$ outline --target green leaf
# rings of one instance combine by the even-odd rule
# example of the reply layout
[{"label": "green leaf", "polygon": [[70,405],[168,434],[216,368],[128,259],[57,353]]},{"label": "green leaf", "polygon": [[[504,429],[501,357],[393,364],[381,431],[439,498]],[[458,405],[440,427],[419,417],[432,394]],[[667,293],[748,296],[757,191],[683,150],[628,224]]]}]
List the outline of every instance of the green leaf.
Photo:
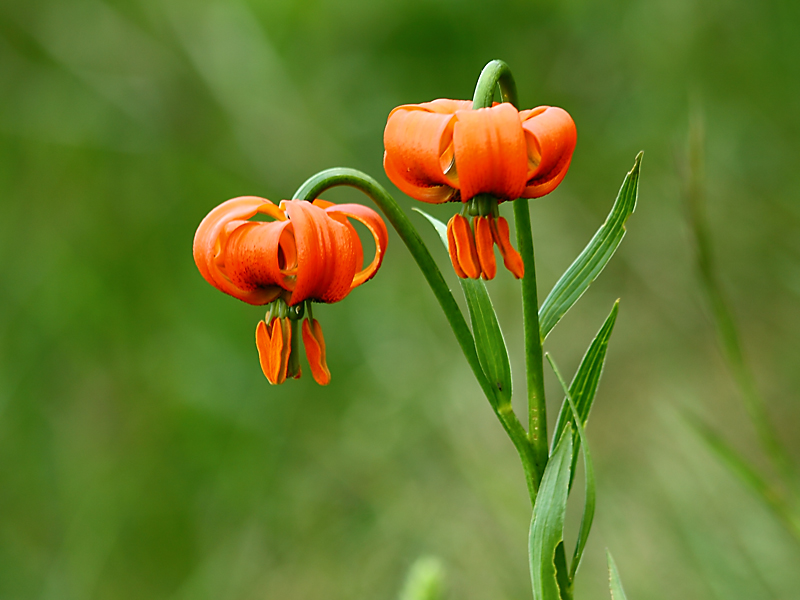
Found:
[{"label": "green leaf", "polygon": [[578,300],[602,271],[617,249],[625,234],[625,224],[628,218],[635,210],[638,196],[638,185],[641,161],[643,153],[641,151],[636,157],[633,168],[626,176],[610,213],[604,223],[578,257],[561,277],[547,297],[539,310],[540,336],[543,341],[557,323]]},{"label": "green leaf", "polygon": [[[569,388],[569,393],[575,404],[582,426],[586,427],[603,369],[609,340],[615,324],[618,313],[619,300],[617,300],[607,318],[590,345],[580,364]],[[567,397],[565,395],[556,423],[553,439],[553,447],[559,438],[567,424],[574,421]],[[577,456],[576,450],[573,465],[573,472]],[[576,443],[580,443],[579,439]]]},{"label": "green leaf", "polygon": [[611,596],[612,600],[627,600],[627,598],[621,583],[617,568],[614,560],[610,552],[607,549],[607,556],[609,572],[609,581]]},{"label": "green leaf", "polygon": [[[498,405],[510,404],[512,392],[511,372],[508,354],[504,339],[486,287],[481,279],[459,279],[468,308],[479,361],[485,374],[495,389]],[[426,218],[434,227],[446,248],[448,243],[446,225],[434,217],[417,208],[413,209]]]},{"label": "green leaf", "polygon": [[529,539],[529,556],[534,600],[561,600],[562,596],[558,581],[558,575],[555,564],[558,547],[563,544],[563,535],[564,519],[566,510],[573,448],[571,428],[567,428],[564,433],[546,467],[533,511]]},{"label": "green leaf", "polygon": [[421,557],[415,561],[408,573],[402,592],[399,596],[400,600],[441,600],[443,593],[444,570],[440,561],[434,557]]},{"label": "green leaf", "polygon": [[[584,425],[572,396],[554,360],[550,354],[545,354],[564,392],[573,417],[572,422],[576,427],[583,456],[585,469],[585,498],[583,514],[569,575],[570,582],[574,581],[575,575],[580,564],[583,552],[592,526],[596,503],[596,488],[593,464],[585,435]],[[577,449],[573,454],[570,471],[570,486],[574,475],[577,453]],[[614,314],[617,303],[611,313]]]},{"label": "green leaf", "polygon": [[561,600],[572,600],[572,584],[569,573],[563,540],[557,546],[554,561],[556,572],[556,578],[561,596]]}]

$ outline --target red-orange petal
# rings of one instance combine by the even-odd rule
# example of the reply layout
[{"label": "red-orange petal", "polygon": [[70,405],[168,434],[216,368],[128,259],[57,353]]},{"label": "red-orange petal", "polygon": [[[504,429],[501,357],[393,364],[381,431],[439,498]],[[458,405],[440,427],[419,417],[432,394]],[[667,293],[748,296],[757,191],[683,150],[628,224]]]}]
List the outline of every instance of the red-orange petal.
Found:
[{"label": "red-orange petal", "polygon": [[297,277],[290,304],[297,304],[308,298],[318,299],[327,302],[336,302],[348,295],[356,270],[356,253],[351,235],[347,226],[333,219],[321,208],[303,200],[283,201],[281,206],[285,210],[293,224],[297,251]]},{"label": "red-orange petal", "polygon": [[506,218],[498,217],[490,221],[492,234],[494,240],[498,247],[503,258],[505,267],[518,279],[524,277],[524,263],[521,256],[517,250],[511,245],[509,227]]},{"label": "red-orange petal", "polygon": [[224,271],[232,283],[240,289],[249,291],[276,285],[283,289],[290,291],[294,288],[294,275],[296,271],[296,254],[292,223],[288,220],[274,222],[246,222],[235,229],[229,236],[224,254]]},{"label": "red-orange petal", "polygon": [[496,274],[496,263],[494,253],[494,242],[489,221],[489,217],[479,216],[474,218],[474,229],[476,249],[482,272],[482,277],[487,280],[493,279]]},{"label": "red-orange petal", "polygon": [[522,193],[526,184],[527,164],[525,138],[518,112],[511,104],[505,103],[488,108],[458,112],[453,134],[457,172],[462,201],[466,201],[480,193],[489,193],[501,199],[517,199]]},{"label": "red-orange petal", "polygon": [[[380,267],[388,242],[388,232],[385,224],[379,215],[373,210],[368,207],[358,204],[344,204],[327,207],[326,211],[330,216],[339,214],[353,218],[365,225],[374,238],[376,249],[375,254],[369,265],[355,274],[351,284],[351,290],[372,278]],[[363,259],[360,240],[351,225],[358,252],[358,265],[362,264]]]},{"label": "red-orange petal", "polygon": [[268,326],[263,320],[258,323],[256,333],[256,342],[261,367],[264,374],[271,384],[280,384],[285,381],[291,348],[291,327],[288,319],[275,318]]},{"label": "red-orange petal", "polygon": [[260,197],[246,196],[229,200],[216,207],[203,219],[196,232],[193,244],[193,254],[195,262],[201,274],[211,285],[224,292],[248,303],[258,305],[269,303],[281,293],[280,287],[275,286],[259,287],[252,289],[243,289],[232,282],[226,273],[224,263],[228,237],[240,225],[259,212],[269,215],[279,221],[285,220],[285,215],[270,201]]},{"label": "red-orange petal", "polygon": [[472,108],[471,102],[442,99],[417,105],[405,105],[395,108],[389,115],[384,133],[384,167],[388,177],[403,192],[415,199],[431,203],[440,203],[451,199],[455,192],[456,184],[454,178],[448,175],[453,159],[453,129],[456,111]]},{"label": "red-orange petal", "polygon": [[481,269],[471,228],[466,218],[457,213],[450,220],[448,224],[448,240],[452,240],[449,249],[454,268],[459,277],[477,279],[481,274]]},{"label": "red-orange petal", "polygon": [[321,326],[316,319],[311,320],[305,319],[302,325],[302,335],[307,359],[309,363],[312,375],[316,382],[321,385],[327,385],[331,379],[331,375],[326,362],[326,348]]},{"label": "red-orange petal", "polygon": [[[353,225],[351,224],[346,215],[326,210],[327,214],[334,219],[343,224],[347,227],[353,240],[360,240],[358,233]],[[363,249],[360,243],[356,244],[354,242],[353,247],[355,255],[355,265],[363,265]],[[322,199],[317,198],[313,202],[314,205],[324,209],[338,206],[333,203]]]},{"label": "red-orange petal", "polygon": [[555,189],[563,179],[568,170],[576,143],[576,128],[571,116],[562,108],[546,106],[520,112],[520,119],[525,132],[528,160],[527,185],[521,197],[532,198],[540,197]]}]

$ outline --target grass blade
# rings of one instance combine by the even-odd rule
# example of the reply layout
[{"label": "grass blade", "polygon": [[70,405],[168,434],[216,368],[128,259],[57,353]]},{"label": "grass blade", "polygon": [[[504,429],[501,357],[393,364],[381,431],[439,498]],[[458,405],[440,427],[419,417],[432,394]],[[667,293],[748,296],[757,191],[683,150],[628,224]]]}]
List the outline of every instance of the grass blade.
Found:
[{"label": "grass blade", "polygon": [[690,129],[689,158],[683,175],[684,183],[684,194],[688,220],[694,240],[696,262],[700,280],[714,323],[720,345],[729,368],[739,389],[747,411],[762,446],[777,470],[788,483],[798,488],[797,471],[785,447],[780,440],[776,430],[768,415],[765,401],[759,392],[750,366],[747,361],[733,313],[725,297],[718,275],[712,249],[711,233],[706,212],[706,202],[704,186],[704,130],[701,114],[697,113],[692,118]]},{"label": "grass blade", "polygon": [[638,187],[640,168],[643,153],[641,151],[636,157],[632,170],[626,175],[615,202],[605,222],[595,234],[589,243],[556,284],[539,309],[540,335],[543,341],[558,322],[583,294],[602,271],[617,249],[625,234],[625,224],[628,218],[635,210],[638,196]]},{"label": "grass blade", "polygon": [[762,476],[756,469],[752,466],[732,447],[706,424],[696,417],[687,416],[688,422],[700,438],[728,469],[735,476],[761,500],[775,515],[784,525],[793,537],[800,543],[800,516],[793,512],[784,499]]},{"label": "grass blade", "polygon": [[529,556],[534,600],[562,600],[562,595],[558,580],[558,575],[555,565],[556,555],[559,545],[563,546],[563,531],[571,469],[573,446],[571,428],[567,428],[564,433],[548,463],[543,476],[534,508],[529,535]]},{"label": "grass blade", "polygon": [[621,583],[616,564],[611,554],[607,550],[607,556],[609,571],[609,583],[612,600],[627,600],[627,598]]}]

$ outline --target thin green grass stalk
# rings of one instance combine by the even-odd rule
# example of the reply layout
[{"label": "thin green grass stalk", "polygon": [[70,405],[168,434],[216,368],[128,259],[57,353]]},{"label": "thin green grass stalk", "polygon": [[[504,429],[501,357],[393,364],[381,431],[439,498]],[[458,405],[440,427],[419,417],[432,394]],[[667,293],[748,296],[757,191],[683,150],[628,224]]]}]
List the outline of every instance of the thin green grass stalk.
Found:
[{"label": "thin green grass stalk", "polygon": [[[798,484],[797,471],[768,416],[766,405],[758,390],[751,370],[745,356],[733,314],[724,296],[713,255],[711,235],[707,216],[704,177],[704,129],[702,113],[696,109],[691,117],[689,133],[689,153],[687,171],[684,175],[684,194],[688,218],[695,245],[696,262],[702,289],[706,298],[723,353],[729,369],[738,387],[748,415],[755,429],[760,444],[785,486],[796,494]],[[791,510],[785,498],[776,497],[772,490],[768,493],[764,492],[759,495],[800,543],[800,517]],[[748,484],[749,478],[741,476],[742,468],[733,468],[729,459],[724,463],[741,479]],[[753,471],[746,461],[737,458],[737,462]],[[719,456],[720,443],[712,444]]]}]

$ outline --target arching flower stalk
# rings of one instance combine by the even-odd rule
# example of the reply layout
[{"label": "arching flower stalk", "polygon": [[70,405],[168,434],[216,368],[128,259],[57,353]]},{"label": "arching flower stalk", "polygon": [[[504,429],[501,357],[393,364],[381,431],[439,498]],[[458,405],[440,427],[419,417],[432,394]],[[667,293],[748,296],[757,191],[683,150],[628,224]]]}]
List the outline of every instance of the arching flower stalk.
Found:
[{"label": "arching flower stalk", "polygon": [[[265,319],[257,323],[256,340],[262,370],[270,383],[279,384],[290,378],[300,378],[297,326],[302,319],[302,337],[312,375],[317,383],[325,385],[331,380],[326,360],[326,349],[321,326],[311,313],[311,302],[333,303],[344,299],[351,290],[372,278],[380,266],[388,241],[386,226],[376,212],[359,204],[338,205],[319,199],[312,202],[301,200],[283,200],[279,206],[263,198],[248,196],[228,200],[211,211],[200,224],[194,239],[193,251],[195,262],[203,277],[214,287],[249,304],[269,306]],[[349,218],[357,220],[366,226],[375,240],[375,254],[368,266],[362,268],[363,254],[361,242]],[[250,221],[257,213],[269,217],[273,221]]]},{"label": "arching flower stalk", "polygon": [[492,279],[496,272],[493,245],[498,246],[506,267],[519,279],[524,275],[524,265],[521,257],[510,243],[508,222],[498,214],[497,203],[509,200],[541,197],[557,187],[568,170],[576,141],[576,132],[572,117],[561,108],[544,106],[519,112],[509,102],[475,110],[471,101],[439,99],[431,102],[399,106],[390,113],[384,133],[384,167],[389,179],[406,194],[418,200],[431,203],[462,201],[465,207],[448,222],[449,253],[456,273],[461,277]]}]

